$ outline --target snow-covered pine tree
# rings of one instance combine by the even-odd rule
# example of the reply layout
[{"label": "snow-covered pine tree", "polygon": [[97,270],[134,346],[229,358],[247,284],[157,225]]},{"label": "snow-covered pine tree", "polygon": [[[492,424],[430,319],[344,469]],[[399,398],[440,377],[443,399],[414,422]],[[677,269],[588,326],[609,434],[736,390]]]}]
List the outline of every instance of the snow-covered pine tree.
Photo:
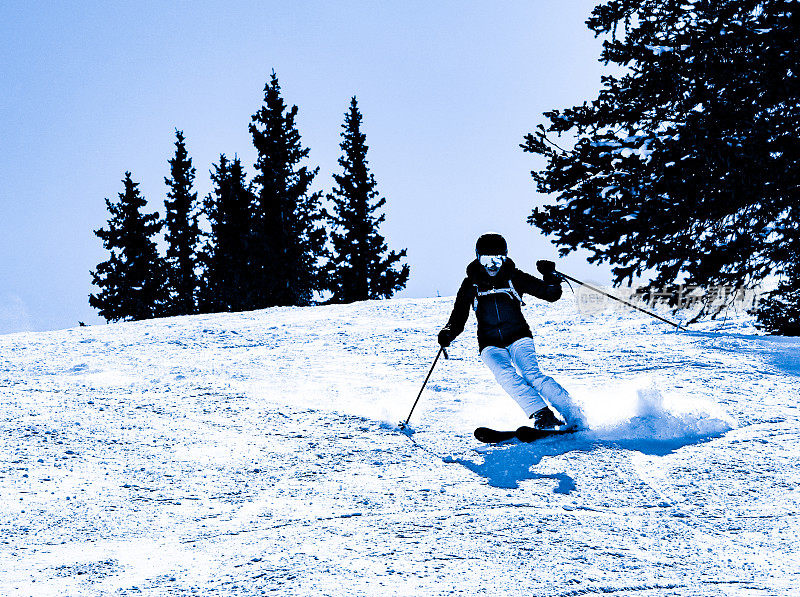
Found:
[{"label": "snow-covered pine tree", "polygon": [[[528,221],[556,239],[562,256],[581,247],[591,252],[590,261],[613,263],[614,282],[618,284],[646,273],[651,290],[681,282],[707,287],[753,287],[775,269],[782,270],[787,256],[778,249],[788,241],[787,233],[800,223],[788,209],[798,196],[800,120],[800,42],[798,2],[751,0],[614,0],[597,6],[586,24],[596,35],[605,37],[601,60],[619,66],[620,74],[605,76],[598,98],[579,106],[545,113],[550,122],[527,136],[522,149],[546,157],[546,166],[533,174],[540,192],[556,194],[556,203],[535,209]],[[573,141],[563,150],[555,136],[565,135]]]},{"label": "snow-covered pine tree", "polygon": [[200,309],[205,312],[246,310],[251,306],[252,280],[248,265],[251,260],[249,256],[253,225],[253,196],[240,160],[236,155],[231,162],[223,153],[210,175],[215,189],[204,199],[204,213],[211,227],[201,257],[204,267],[204,274],[201,284]]},{"label": "snow-covered pine tree", "polygon": [[158,213],[142,214],[141,210],[147,203],[138,190],[138,183],[133,182],[130,172],[126,172],[123,180],[124,192],[120,193],[118,202],[113,203],[106,197],[105,202],[111,215],[107,229],[101,228],[93,232],[102,240],[104,248],[110,252],[110,259],[98,264],[95,271],[90,272],[93,284],[101,289],[99,293],[89,295],[89,303],[108,321],[145,319],[154,317],[161,313],[167,298],[165,267],[158,253],[153,237],[160,232],[162,225]]},{"label": "snow-covered pine tree", "polygon": [[319,169],[299,165],[308,157],[309,149],[302,147],[300,135],[295,124],[297,105],[288,109],[281,96],[281,89],[274,70],[265,88],[264,104],[253,116],[249,127],[258,156],[255,166],[256,174],[253,180],[256,212],[250,268],[254,283],[253,303],[250,308],[312,304],[315,292],[323,288],[320,260],[324,252],[326,234],[321,222],[320,192],[311,192],[310,186]]},{"label": "snow-covered pine tree", "polygon": [[379,234],[379,226],[385,219],[385,214],[378,212],[386,204],[386,199],[379,196],[375,179],[368,167],[366,138],[361,129],[362,116],[358,109],[357,98],[353,97],[342,128],[340,147],[343,153],[338,162],[342,169],[342,174],[333,174],[336,185],[327,197],[332,204],[333,213],[327,216],[333,227],[330,236],[333,249],[328,268],[328,288],[332,293],[331,302],[346,303],[362,300],[386,298],[405,287],[409,276],[409,266],[399,261],[406,256],[406,250],[388,252],[384,237]]},{"label": "snow-covered pine tree", "polygon": [[167,281],[169,296],[164,315],[185,315],[197,312],[197,294],[199,283],[197,271],[197,250],[200,234],[197,215],[197,194],[193,189],[195,170],[186,149],[184,133],[176,128],[175,156],[169,160],[171,177],[163,179],[170,190],[165,201],[165,210]]}]

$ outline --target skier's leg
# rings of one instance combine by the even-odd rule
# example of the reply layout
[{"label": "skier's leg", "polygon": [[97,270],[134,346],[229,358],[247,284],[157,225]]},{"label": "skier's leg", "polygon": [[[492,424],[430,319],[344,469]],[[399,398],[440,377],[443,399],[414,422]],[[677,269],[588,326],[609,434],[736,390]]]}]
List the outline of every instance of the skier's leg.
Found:
[{"label": "skier's leg", "polygon": [[527,383],[564,416],[568,424],[582,425],[583,415],[580,408],[576,405],[567,391],[551,377],[544,375],[539,369],[534,340],[530,338],[522,338],[508,347],[512,362],[517,367]]},{"label": "skier's leg", "polygon": [[508,350],[491,346],[484,348],[481,352],[481,358],[494,375],[500,385],[519,405],[525,412],[528,417],[539,410],[547,406],[538,392],[524,379],[518,373],[513,364]]}]

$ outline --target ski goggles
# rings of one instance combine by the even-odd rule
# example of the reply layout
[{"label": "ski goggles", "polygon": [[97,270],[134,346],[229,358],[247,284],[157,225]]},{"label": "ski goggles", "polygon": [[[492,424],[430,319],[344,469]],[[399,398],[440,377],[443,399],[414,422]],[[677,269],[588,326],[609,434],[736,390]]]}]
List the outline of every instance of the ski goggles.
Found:
[{"label": "ski goggles", "polygon": [[479,257],[479,261],[486,269],[498,269],[502,266],[506,259],[506,256],[502,255],[482,255]]}]

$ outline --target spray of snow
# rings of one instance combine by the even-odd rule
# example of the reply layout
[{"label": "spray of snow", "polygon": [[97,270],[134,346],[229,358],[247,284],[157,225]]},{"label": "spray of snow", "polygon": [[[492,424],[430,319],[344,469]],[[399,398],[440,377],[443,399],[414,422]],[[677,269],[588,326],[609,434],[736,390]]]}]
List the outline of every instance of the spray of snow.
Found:
[{"label": "spray of snow", "polygon": [[540,479],[551,479],[557,482],[554,493],[569,494],[576,488],[573,479],[566,473],[533,471],[544,459],[574,450],[583,450],[590,452],[599,445],[622,448],[651,455],[665,455],[688,445],[700,443],[722,435],[736,426],[734,419],[718,405],[709,400],[662,391],[653,379],[641,378],[599,389],[571,391],[582,411],[585,429],[567,437],[549,438],[526,444],[511,442],[497,446],[486,446],[467,456],[446,456],[444,462],[462,465],[477,475],[485,478],[491,487],[517,489],[522,481]]},{"label": "spray of snow", "polygon": [[670,392],[660,389],[654,379],[643,377],[609,387],[575,392],[585,412],[587,426],[594,437],[601,440],[641,440],[649,443],[657,442],[695,441],[720,435],[736,427],[736,422],[721,406],[707,399],[682,394],[676,391]]}]

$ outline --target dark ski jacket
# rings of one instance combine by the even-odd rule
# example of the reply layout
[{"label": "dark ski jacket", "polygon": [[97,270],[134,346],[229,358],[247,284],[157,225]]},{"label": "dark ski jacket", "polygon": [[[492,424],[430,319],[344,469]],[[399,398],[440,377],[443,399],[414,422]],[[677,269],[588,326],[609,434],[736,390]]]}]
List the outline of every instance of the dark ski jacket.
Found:
[{"label": "dark ski jacket", "polygon": [[551,302],[557,301],[562,295],[560,279],[555,276],[545,276],[545,280],[541,280],[516,268],[512,259],[507,259],[495,276],[490,276],[478,260],[471,262],[466,269],[467,275],[459,289],[451,315],[445,327],[453,340],[463,331],[471,308],[475,310],[478,326],[477,334],[480,351],[489,345],[504,348],[519,339],[532,336],[530,328],[521,313],[522,294],[529,294],[537,298]]}]

